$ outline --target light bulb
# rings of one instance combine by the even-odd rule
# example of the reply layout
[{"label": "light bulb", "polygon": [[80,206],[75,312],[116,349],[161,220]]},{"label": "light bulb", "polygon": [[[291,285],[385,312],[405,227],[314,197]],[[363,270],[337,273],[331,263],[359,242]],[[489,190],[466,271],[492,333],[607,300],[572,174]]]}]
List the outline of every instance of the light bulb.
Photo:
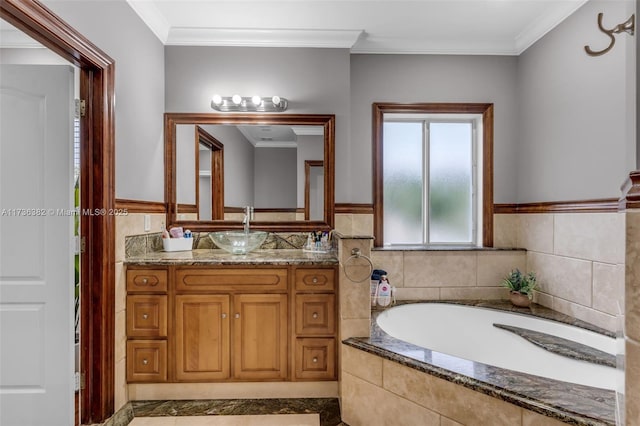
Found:
[{"label": "light bulb", "polygon": [[232,96],[232,100],[234,104],[239,105],[241,103],[242,99],[240,95],[235,94],[235,95]]},{"label": "light bulb", "polygon": [[260,96],[255,95],[255,96],[252,97],[252,101],[255,106],[259,106],[260,105],[262,101]]},{"label": "light bulb", "polygon": [[272,97],[272,103],[275,105],[279,105],[281,100],[279,96],[278,97],[277,95]]},{"label": "light bulb", "polygon": [[214,104],[219,105],[222,103],[222,97],[218,94],[214,94],[212,100]]}]

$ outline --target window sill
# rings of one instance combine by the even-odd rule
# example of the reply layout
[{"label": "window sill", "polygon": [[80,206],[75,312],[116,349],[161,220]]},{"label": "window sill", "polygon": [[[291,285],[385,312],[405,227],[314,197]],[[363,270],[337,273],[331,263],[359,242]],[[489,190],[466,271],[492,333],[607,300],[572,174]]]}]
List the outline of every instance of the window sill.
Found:
[{"label": "window sill", "polygon": [[519,248],[485,247],[474,246],[454,245],[392,245],[394,246],[374,247],[373,246],[372,251],[527,251],[524,249]]}]

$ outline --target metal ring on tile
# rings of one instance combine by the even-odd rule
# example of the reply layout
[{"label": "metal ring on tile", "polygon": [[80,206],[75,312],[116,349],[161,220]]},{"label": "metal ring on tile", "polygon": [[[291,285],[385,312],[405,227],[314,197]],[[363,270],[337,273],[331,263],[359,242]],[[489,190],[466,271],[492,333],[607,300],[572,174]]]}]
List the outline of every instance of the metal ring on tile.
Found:
[{"label": "metal ring on tile", "polygon": [[[373,264],[370,258],[362,254],[360,248],[353,248],[351,252],[353,254],[344,262],[343,267],[346,278],[353,282],[359,283],[369,279],[374,269]],[[348,263],[353,259],[357,259],[362,258],[366,259],[369,264],[369,272],[364,278],[359,280],[355,280],[348,274],[347,269]]]}]

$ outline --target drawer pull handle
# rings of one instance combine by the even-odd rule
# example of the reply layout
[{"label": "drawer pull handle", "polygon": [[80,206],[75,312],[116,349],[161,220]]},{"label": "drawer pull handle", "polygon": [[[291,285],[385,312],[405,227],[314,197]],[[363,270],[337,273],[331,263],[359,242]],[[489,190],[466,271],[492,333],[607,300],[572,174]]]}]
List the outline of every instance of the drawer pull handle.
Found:
[{"label": "drawer pull handle", "polygon": [[240,314],[238,313],[236,313],[235,316],[236,319],[239,319],[240,318]]},{"label": "drawer pull handle", "polygon": [[226,313],[222,313],[221,316],[224,320],[227,316],[227,314]]},{"label": "drawer pull handle", "polygon": [[319,316],[320,315],[316,312],[315,311],[312,315],[313,320],[314,319],[317,319]]},{"label": "drawer pull handle", "polygon": [[316,357],[315,356],[312,360],[313,363],[317,363],[318,362],[318,358]]},{"label": "drawer pull handle", "polygon": [[143,278],[142,281],[143,284],[147,284],[149,280],[147,279],[149,278]]},{"label": "drawer pull handle", "polygon": [[315,275],[312,280],[312,281],[314,284],[318,283],[318,279]]},{"label": "drawer pull handle", "polygon": [[149,315],[148,317],[148,313],[147,315],[146,313],[142,315],[142,318],[146,320],[147,318],[148,320]]},{"label": "drawer pull handle", "polygon": [[143,359],[142,362],[143,365],[148,365],[149,361],[147,359]]}]

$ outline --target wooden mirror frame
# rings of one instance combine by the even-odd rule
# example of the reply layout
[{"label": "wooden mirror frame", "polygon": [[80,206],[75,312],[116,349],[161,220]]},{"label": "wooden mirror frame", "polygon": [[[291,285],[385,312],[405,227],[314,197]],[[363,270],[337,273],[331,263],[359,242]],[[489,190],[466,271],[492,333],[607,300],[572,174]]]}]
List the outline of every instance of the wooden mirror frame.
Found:
[{"label": "wooden mirror frame", "polygon": [[206,125],[287,125],[310,126],[315,125],[324,127],[324,221],[285,221],[281,222],[259,221],[251,221],[251,228],[271,232],[303,232],[323,230],[328,231],[334,228],[335,194],[334,190],[335,182],[335,115],[307,114],[252,114],[180,113],[165,113],[164,118],[165,148],[165,199],[167,214],[167,228],[174,226],[181,226],[192,231],[210,231],[236,229],[243,229],[242,221],[220,220],[204,221],[190,220],[178,221],[176,207],[176,125],[181,124]]}]

